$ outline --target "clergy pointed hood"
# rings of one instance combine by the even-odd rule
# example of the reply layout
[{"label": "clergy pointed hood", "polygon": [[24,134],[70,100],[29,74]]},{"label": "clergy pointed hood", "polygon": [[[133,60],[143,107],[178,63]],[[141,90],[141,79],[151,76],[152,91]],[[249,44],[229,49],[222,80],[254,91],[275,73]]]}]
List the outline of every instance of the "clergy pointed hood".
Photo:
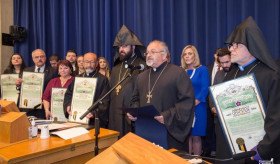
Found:
[{"label": "clergy pointed hood", "polygon": [[133,32],[124,25],[123,25],[119,31],[115,39],[113,46],[116,50],[116,52],[114,58],[114,65],[116,65],[119,61],[119,59],[118,46],[127,45],[135,45],[135,54],[138,56],[142,58],[144,58],[143,55],[145,51],[146,47],[144,45]]},{"label": "clergy pointed hood", "polygon": [[251,54],[256,58],[265,64],[272,69],[280,73],[279,69],[280,70],[278,66],[276,64],[267,46],[263,35],[257,24],[256,24],[254,20],[251,16],[247,18],[247,19],[237,26],[235,28],[225,42],[225,44],[240,43],[246,46]]}]

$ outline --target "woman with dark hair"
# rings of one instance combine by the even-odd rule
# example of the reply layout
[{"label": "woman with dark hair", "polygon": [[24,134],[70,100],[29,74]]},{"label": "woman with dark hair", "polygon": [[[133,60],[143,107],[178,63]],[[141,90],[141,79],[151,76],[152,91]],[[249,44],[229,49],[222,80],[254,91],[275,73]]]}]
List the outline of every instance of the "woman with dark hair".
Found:
[{"label": "woman with dark hair", "polygon": [[100,73],[105,76],[109,79],[110,79],[110,70],[109,63],[106,59],[105,57],[99,57],[98,60],[98,67],[99,73]]},{"label": "woman with dark hair", "polygon": [[21,55],[17,53],[16,53],[12,55],[10,59],[10,61],[8,67],[4,70],[4,74],[19,74],[20,78],[21,77],[24,67],[25,69],[25,64],[23,59]]},{"label": "woman with dark hair", "polygon": [[71,75],[73,75],[73,68],[71,63],[67,60],[60,60],[58,64],[58,74],[61,76],[51,80],[48,84],[45,90],[42,98],[46,116],[47,120],[50,117],[52,117],[50,110],[51,95],[52,89],[53,87],[62,88],[67,88],[73,80],[75,78]]}]

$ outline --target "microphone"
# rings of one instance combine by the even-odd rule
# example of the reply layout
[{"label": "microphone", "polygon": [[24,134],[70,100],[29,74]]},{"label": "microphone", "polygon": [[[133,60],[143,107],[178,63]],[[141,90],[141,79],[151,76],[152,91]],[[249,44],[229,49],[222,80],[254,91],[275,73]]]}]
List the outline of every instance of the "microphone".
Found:
[{"label": "microphone", "polygon": [[135,66],[130,64],[126,64],[125,67],[126,68],[130,68],[131,70],[132,71],[137,69],[141,70],[141,71],[145,69],[145,66],[142,64],[137,65],[139,66]]},{"label": "microphone", "polygon": [[37,109],[41,104],[38,104],[34,106],[33,109]]},{"label": "microphone", "polygon": [[237,153],[239,154],[235,154],[231,157],[235,160],[238,160],[251,157],[256,155],[256,151],[246,151],[248,152]]}]

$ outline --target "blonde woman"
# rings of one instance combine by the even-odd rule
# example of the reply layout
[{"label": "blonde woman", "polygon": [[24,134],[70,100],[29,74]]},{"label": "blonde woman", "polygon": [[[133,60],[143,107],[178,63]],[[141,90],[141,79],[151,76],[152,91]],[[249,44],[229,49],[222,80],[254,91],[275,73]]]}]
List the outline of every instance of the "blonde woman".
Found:
[{"label": "blonde woman", "polygon": [[195,94],[195,114],[194,125],[190,133],[189,140],[189,152],[190,154],[201,155],[202,151],[202,147],[201,136],[205,136],[206,134],[207,111],[207,106],[206,101],[208,93],[209,81],[209,77],[207,67],[200,64],[200,61],[198,53],[196,48],[192,45],[187,45],[183,50],[181,56],[181,67],[185,69],[191,79]]},{"label": "blonde woman", "polygon": [[105,76],[109,79],[110,79],[110,70],[108,60],[107,62],[106,58],[102,57],[99,57],[98,59],[99,67],[98,65],[99,69],[99,73],[100,73]]}]

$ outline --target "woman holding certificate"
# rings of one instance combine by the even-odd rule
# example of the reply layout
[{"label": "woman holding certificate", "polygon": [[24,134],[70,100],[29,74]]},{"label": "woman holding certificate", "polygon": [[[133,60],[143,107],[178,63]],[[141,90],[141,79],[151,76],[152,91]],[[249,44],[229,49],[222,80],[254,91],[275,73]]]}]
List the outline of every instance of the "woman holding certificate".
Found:
[{"label": "woman holding certificate", "polygon": [[4,70],[4,74],[19,74],[20,78],[21,77],[23,70],[25,67],[25,63],[21,55],[16,53],[12,55],[10,59],[10,61],[8,67]]},{"label": "woman holding certificate", "polygon": [[189,154],[201,155],[202,151],[202,147],[201,136],[206,136],[207,108],[206,99],[207,99],[209,83],[209,77],[207,67],[200,64],[200,61],[198,53],[196,48],[192,45],[187,45],[183,50],[181,56],[181,67],[185,69],[189,76],[191,80],[194,89],[195,95],[195,113],[194,124],[189,137]]},{"label": "woman holding certificate", "polygon": [[73,68],[71,63],[67,60],[61,60],[58,64],[58,74],[61,76],[51,80],[48,84],[43,94],[43,103],[45,111],[46,116],[47,120],[49,117],[52,117],[52,115],[50,111],[50,104],[51,100],[52,90],[53,87],[60,88],[67,88],[74,78],[72,75],[73,73]]}]

